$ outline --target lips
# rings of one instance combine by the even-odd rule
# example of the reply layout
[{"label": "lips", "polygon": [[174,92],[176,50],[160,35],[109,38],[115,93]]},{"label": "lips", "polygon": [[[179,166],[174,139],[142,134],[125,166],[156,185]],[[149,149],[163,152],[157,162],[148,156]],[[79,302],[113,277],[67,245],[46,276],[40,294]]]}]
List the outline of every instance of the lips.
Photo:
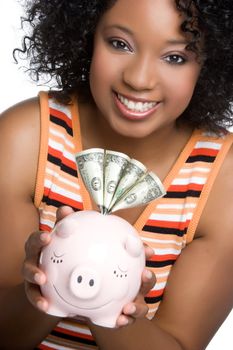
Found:
[{"label": "lips", "polygon": [[141,99],[136,99],[128,97],[125,96],[118,93],[114,93],[114,100],[116,105],[118,109],[124,117],[125,117],[132,120],[138,120],[147,118],[150,115],[156,110],[159,104],[159,102],[153,101],[148,101]]}]

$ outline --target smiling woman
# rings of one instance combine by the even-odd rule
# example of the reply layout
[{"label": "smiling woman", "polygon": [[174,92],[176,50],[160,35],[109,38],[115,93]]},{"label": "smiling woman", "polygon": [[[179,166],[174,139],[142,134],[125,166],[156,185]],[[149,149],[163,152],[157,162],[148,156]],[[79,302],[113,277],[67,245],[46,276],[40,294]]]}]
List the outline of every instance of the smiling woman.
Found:
[{"label": "smiling woman", "polygon": [[[228,291],[233,287],[229,279],[230,243],[232,215],[222,208],[231,203],[233,151],[229,152],[216,180],[196,232],[196,221],[189,225],[207,176],[211,174],[207,185],[214,182],[213,177],[217,172],[215,165],[222,161],[228,145],[223,136],[232,117],[229,111],[232,87],[228,72],[232,72],[232,58],[226,44],[232,40],[229,33],[225,39],[223,33],[230,24],[227,20],[233,13],[231,0],[220,4],[221,21],[214,11],[215,1],[193,1],[201,13],[198,28],[192,26],[196,12],[181,6],[187,1],[153,0],[138,2],[134,0],[100,1],[63,1],[35,0],[27,3],[35,4],[26,24],[35,21],[35,36],[24,40],[22,51],[16,51],[16,57],[30,55],[34,60],[31,67],[35,77],[46,72],[57,79],[55,86],[61,91],[41,94],[40,103],[35,97],[3,113],[0,142],[3,149],[10,149],[7,153],[1,152],[0,162],[1,172],[0,180],[1,202],[0,213],[2,226],[0,264],[5,264],[7,273],[0,272],[1,287],[11,292],[0,295],[0,306],[4,308],[0,322],[5,334],[11,335],[11,328],[22,313],[26,315],[20,323],[20,332],[14,333],[17,338],[4,336],[5,343],[35,344],[42,349],[51,346],[55,349],[66,342],[81,348],[94,348],[94,340],[100,341],[101,349],[119,348],[136,350],[135,341],[139,329],[145,331],[145,339],[156,343],[154,333],[172,345],[169,349],[187,349],[204,347],[228,314],[232,301]],[[72,174],[65,171],[68,165],[62,162],[78,147],[100,147],[124,152],[154,168],[166,185],[168,193],[145,220],[149,208],[119,214],[132,223],[145,219],[143,229],[145,242],[153,242],[154,254],[147,266],[157,273],[157,282],[148,295],[148,280],[142,280],[142,291],[132,307],[145,307],[144,297],[150,308],[152,321],[124,309],[121,320],[131,323],[119,330],[120,340],[106,330],[96,329],[77,320],[54,319],[41,312],[45,310],[39,287],[46,280],[36,264],[40,248],[49,242],[49,236],[40,232],[51,229],[44,224],[45,220],[56,223],[55,210],[66,201],[55,203],[52,197],[56,190],[64,190],[57,181],[81,198],[76,170],[71,168]],[[0,111],[22,100],[36,96],[40,90],[49,90],[33,81],[13,62],[12,49],[21,46],[20,17],[22,10],[17,0],[10,0],[0,3],[1,63],[0,67],[1,85]],[[231,312],[206,349],[215,350],[233,348],[232,326],[233,316]],[[202,50],[202,33],[208,40],[205,54]],[[88,7],[88,18],[81,18],[84,5]],[[76,199],[74,206],[79,210],[86,207]],[[176,262],[172,260],[179,248],[182,252]],[[165,267],[163,248],[170,265]],[[176,170],[183,160],[176,177],[171,169]],[[210,193],[204,188],[201,199]],[[171,270],[171,276],[165,290],[167,277]],[[20,268],[24,261],[23,280]],[[213,74],[220,69],[224,74]],[[97,7],[102,15],[98,13],[92,9]],[[175,227],[179,215],[179,228]],[[86,59],[92,53],[92,60]],[[219,238],[219,231],[225,240]],[[41,27],[36,25],[44,20]],[[188,200],[183,204],[184,195]]]}]

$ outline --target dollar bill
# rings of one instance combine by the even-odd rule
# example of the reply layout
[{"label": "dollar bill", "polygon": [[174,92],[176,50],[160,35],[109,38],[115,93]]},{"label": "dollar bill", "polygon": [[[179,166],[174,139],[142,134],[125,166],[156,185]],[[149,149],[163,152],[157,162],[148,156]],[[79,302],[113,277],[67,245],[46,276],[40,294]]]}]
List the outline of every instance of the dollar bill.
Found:
[{"label": "dollar bill", "polygon": [[94,148],[85,150],[75,154],[75,157],[78,169],[82,179],[87,189],[91,195],[95,202],[99,207],[102,213],[104,202],[104,150],[100,148]]},{"label": "dollar bill", "polygon": [[124,194],[122,196],[111,208],[111,212],[114,212],[120,209],[124,209],[146,204],[154,200],[163,196],[165,192],[163,185],[158,177],[152,172],[148,172],[132,187]]},{"label": "dollar bill", "polygon": [[110,205],[109,210],[110,210],[123,194],[136,184],[136,182],[146,174],[147,170],[147,168],[140,162],[132,158],[126,167],[119,182],[111,202]]},{"label": "dollar bill", "polygon": [[130,160],[130,157],[123,153],[107,150],[105,151],[104,168],[104,199],[103,203],[104,207],[104,211],[106,214],[109,210],[111,202],[117,187],[122,175]]}]

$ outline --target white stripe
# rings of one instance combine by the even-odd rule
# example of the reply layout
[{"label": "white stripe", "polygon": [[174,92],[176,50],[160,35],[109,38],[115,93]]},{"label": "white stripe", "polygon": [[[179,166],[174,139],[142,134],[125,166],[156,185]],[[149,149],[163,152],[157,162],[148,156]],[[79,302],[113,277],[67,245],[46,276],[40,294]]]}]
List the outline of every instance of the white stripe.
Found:
[{"label": "white stripe", "polygon": [[187,185],[191,183],[197,184],[201,184],[201,185],[205,184],[206,180],[206,178],[202,177],[190,176],[192,177],[186,178],[177,178],[172,181],[172,185]]},{"label": "white stripe", "polygon": [[78,326],[78,325],[76,326],[64,323],[65,322],[59,322],[58,326],[65,329],[70,330],[74,332],[78,332],[82,334],[89,335],[91,335],[91,333],[89,329],[87,328],[83,328]]},{"label": "white stripe", "polygon": [[64,147],[64,145],[55,141],[51,139],[49,139],[49,146],[58,151],[62,152],[65,158],[70,160],[74,162],[75,162],[75,158],[73,153],[68,152]]},{"label": "white stripe", "polygon": [[54,227],[55,222],[47,219],[41,218],[40,221],[40,223],[49,227],[52,228]]},{"label": "white stripe", "polygon": [[149,309],[148,313],[146,317],[150,320],[153,319],[155,313],[157,312],[158,308],[158,307],[154,308]]},{"label": "white stripe", "polygon": [[48,168],[46,168],[46,173],[50,175],[51,175],[56,178],[61,182],[69,185],[74,188],[79,190],[80,188],[80,186],[78,184],[71,181],[67,179],[66,179],[60,175],[60,174],[55,171],[52,170]]},{"label": "white stripe", "polygon": [[55,193],[64,196],[76,201],[81,202],[82,202],[82,200],[81,196],[76,193],[74,193],[52,183],[50,180],[46,179],[45,178],[45,182],[44,186],[47,188],[49,188]]},{"label": "white stripe", "polygon": [[195,167],[193,168],[184,168],[180,169],[179,174],[186,174],[196,172],[209,173],[210,171],[210,169],[208,168],[199,167]]},{"label": "white stripe", "polygon": [[155,255],[159,255],[161,256],[169,254],[179,255],[181,251],[181,249],[177,250],[172,248],[168,249],[164,248],[166,249],[161,249],[155,248]]},{"label": "white stripe", "polygon": [[43,214],[48,215],[55,217],[56,217],[56,213],[50,211],[42,210],[43,212]]},{"label": "white stripe", "polygon": [[193,215],[193,213],[187,213],[182,215],[164,214],[152,214],[151,217],[152,220],[166,221],[179,222],[184,222],[191,219]]},{"label": "white stripe", "polygon": [[166,287],[166,282],[162,282],[160,283],[156,283],[154,287],[151,289],[155,291],[156,290],[160,290],[164,289],[165,285]]},{"label": "white stripe", "polygon": [[148,242],[163,244],[174,244],[178,246],[182,246],[183,245],[182,242],[178,242],[174,240],[162,240],[146,237],[141,237],[143,241]]},{"label": "white stripe", "polygon": [[217,150],[221,149],[222,144],[220,144],[208,141],[201,141],[197,142],[194,148],[196,149],[201,148],[206,148],[215,149]]},{"label": "white stripe", "polygon": [[42,342],[42,344],[51,348],[59,350],[65,350],[69,349],[69,348],[59,345],[56,343],[57,344],[51,343],[50,342],[45,340],[45,341]]},{"label": "white stripe", "polygon": [[192,209],[196,207],[196,203],[185,203],[183,204],[158,204],[156,208],[159,209],[189,209],[193,208]]},{"label": "white stripe", "polygon": [[69,146],[69,147],[73,149],[75,148],[74,144],[67,139],[65,134],[61,133],[60,132],[56,130],[51,127],[50,126],[49,131],[52,135],[57,136],[62,139],[64,140],[65,144]]},{"label": "white stripe", "polygon": [[168,272],[160,273],[156,273],[156,278],[158,278],[167,277],[170,273],[170,271],[166,271]]},{"label": "white stripe", "polygon": [[52,108],[57,110],[65,114],[66,114],[66,115],[70,120],[71,118],[71,113],[69,107],[68,107],[64,105],[54,101],[55,100],[49,100],[49,104],[50,108]]}]

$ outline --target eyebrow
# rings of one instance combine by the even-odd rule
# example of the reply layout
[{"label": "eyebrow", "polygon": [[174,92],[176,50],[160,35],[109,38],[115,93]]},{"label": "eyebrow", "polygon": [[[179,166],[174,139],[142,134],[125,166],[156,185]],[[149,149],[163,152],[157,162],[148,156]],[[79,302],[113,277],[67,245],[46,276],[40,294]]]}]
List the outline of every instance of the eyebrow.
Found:
[{"label": "eyebrow", "polygon": [[123,26],[116,24],[115,25],[111,25],[107,26],[104,28],[105,30],[112,29],[118,29],[124,32],[133,36],[134,36],[134,33],[129,29]]},{"label": "eyebrow", "polygon": [[171,39],[167,41],[168,44],[175,45],[182,45],[180,44],[184,45],[187,45],[189,42],[187,40],[183,39]]},{"label": "eyebrow", "polygon": [[[127,34],[134,36],[134,33],[129,29],[128,28],[118,24],[106,26],[104,29],[106,30],[111,29],[118,29]],[[166,41],[166,43],[170,45],[185,45],[185,46],[189,43],[188,40],[181,38],[173,38]]]}]

